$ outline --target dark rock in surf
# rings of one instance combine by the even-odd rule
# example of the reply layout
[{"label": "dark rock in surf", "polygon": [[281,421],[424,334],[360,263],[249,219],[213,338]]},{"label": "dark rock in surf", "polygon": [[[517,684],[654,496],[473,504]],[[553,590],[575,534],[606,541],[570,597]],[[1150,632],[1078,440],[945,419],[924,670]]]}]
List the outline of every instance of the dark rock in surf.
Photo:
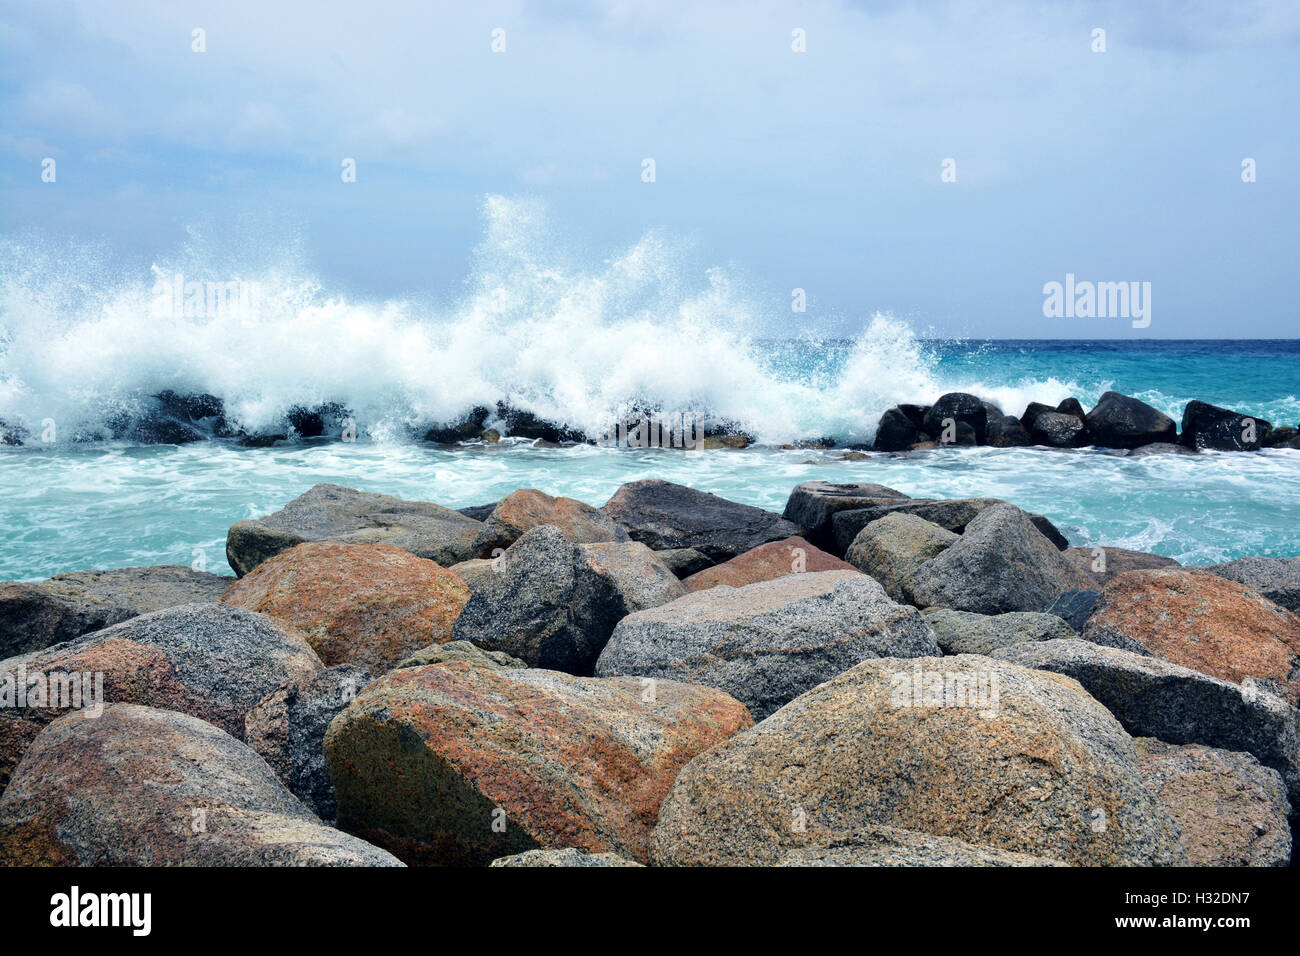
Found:
[{"label": "dark rock in surf", "polygon": [[539,440],[553,444],[568,443],[579,443],[587,441],[587,436],[582,431],[569,428],[566,424],[547,421],[538,417],[534,413],[509,407],[503,403],[498,403],[497,408],[498,416],[504,421],[507,436]]},{"label": "dark rock in surf", "polygon": [[1181,442],[1189,447],[1228,451],[1253,451],[1267,446],[1272,427],[1271,422],[1198,401],[1191,401],[1186,405],[1183,416]]},{"label": "dark rock in surf", "polygon": [[1004,415],[988,421],[986,440],[988,445],[992,447],[1023,447],[1032,444],[1030,437],[1019,419],[1012,415]]},{"label": "dark rock in surf", "polygon": [[1097,404],[1084,418],[1092,443],[1100,447],[1115,448],[1132,448],[1156,442],[1175,442],[1177,438],[1177,426],[1173,420],[1149,405],[1135,398],[1111,391],[1102,394]]},{"label": "dark rock in surf", "polygon": [[1043,412],[1036,417],[1030,438],[1034,444],[1062,448],[1069,448],[1081,446],[1086,441],[1086,430],[1082,418],[1058,412]]},{"label": "dark rock in surf", "polygon": [[[972,394],[956,392],[943,395],[929,408],[924,417],[924,430],[931,439],[945,443],[967,444],[962,439],[960,425],[965,424],[970,428],[975,444],[983,444],[986,436],[987,410],[983,401]],[[956,425],[956,442],[943,442],[949,421]]]},{"label": "dark rock in surf", "polygon": [[921,433],[915,424],[898,408],[890,408],[883,413],[878,423],[872,447],[878,451],[901,451],[906,450],[920,439]]},{"label": "dark rock in surf", "polygon": [[461,419],[432,426],[423,435],[425,441],[450,444],[479,438],[483,431],[490,412],[486,407],[476,406]]},{"label": "dark rock in surf", "polygon": [[1036,420],[1039,414],[1057,411],[1052,406],[1037,402],[1030,402],[1026,408],[1020,419],[1023,428],[1028,432],[1032,432]]}]

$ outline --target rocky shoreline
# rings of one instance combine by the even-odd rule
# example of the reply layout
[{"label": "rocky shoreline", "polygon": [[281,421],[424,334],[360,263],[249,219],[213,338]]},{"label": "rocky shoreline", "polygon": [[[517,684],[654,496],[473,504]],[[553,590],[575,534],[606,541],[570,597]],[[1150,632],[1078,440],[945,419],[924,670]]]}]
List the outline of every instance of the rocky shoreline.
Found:
[{"label": "rocky shoreline", "polygon": [[[946,446],[1097,448],[1132,455],[1193,453],[1200,450],[1253,451],[1268,448],[1300,448],[1300,430],[1197,400],[1186,404],[1180,424],[1139,399],[1108,390],[1089,411],[1073,396],[1053,406],[1032,401],[1019,417],[969,393],[945,393],[931,405],[901,404],[888,409],[880,416],[872,443],[849,443],[849,453],[923,451]],[[408,438],[436,445],[495,444],[505,438],[549,446],[582,444],[689,449],[745,448],[757,441],[741,424],[690,414],[665,415],[662,409],[637,406],[626,410],[604,435],[591,435],[566,423],[549,421],[500,401],[493,409],[477,405],[455,421],[408,427]],[[100,426],[75,432],[72,441],[124,440],[141,444],[187,444],[203,441],[224,441],[247,447],[265,447],[301,441],[355,440],[359,426],[348,407],[336,402],[290,408],[277,427],[252,433],[228,420],[222,399],[209,394],[189,395],[166,391],[150,397],[143,411],[120,411]],[[0,445],[40,444],[29,427],[0,419]],[[836,440],[821,436],[777,447],[827,449],[836,447]]]},{"label": "rocky shoreline", "polygon": [[[804,482],[778,514],[654,478],[625,484],[601,509],[532,489],[463,510],[320,484],[273,514],[230,526],[226,552],[237,579],[171,566],[71,573],[36,583],[0,583],[0,864],[7,865],[942,866],[1288,866],[1300,807],[1300,558],[1251,558],[1193,569],[1161,556],[1113,548],[1073,548],[1050,520],[995,498],[917,499],[885,485]],[[1089,413],[1041,409],[1027,434],[1173,442],[1178,433],[1130,404],[1105,398]],[[1011,423],[948,395],[926,411],[897,410],[917,435],[934,426],[989,444]],[[1241,423],[1189,408],[1180,440],[1217,442]]]}]

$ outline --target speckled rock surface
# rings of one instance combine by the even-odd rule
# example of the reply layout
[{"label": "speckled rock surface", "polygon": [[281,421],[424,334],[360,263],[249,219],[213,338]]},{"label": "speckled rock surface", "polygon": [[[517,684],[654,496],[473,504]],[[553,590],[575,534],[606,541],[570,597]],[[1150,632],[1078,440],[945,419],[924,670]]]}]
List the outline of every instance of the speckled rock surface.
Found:
[{"label": "speckled rock surface", "polygon": [[[778,861],[790,851],[846,838],[865,825],[883,825],[949,837],[986,847],[1086,865],[1174,864],[1186,860],[1172,819],[1143,786],[1133,741],[1114,718],[1071,679],[973,655],[905,661],[869,660],[805,694],[764,721],[694,759],[679,776],[663,806],[650,844],[653,862],[672,865],[747,864]],[[961,684],[968,690],[985,688],[971,706],[926,706],[925,700],[958,702]],[[996,686],[996,706],[988,706]]]},{"label": "speckled rock surface", "polygon": [[1194,745],[1174,746],[1147,737],[1136,740],[1144,782],[1161,803],[1171,812],[1181,831],[1181,841],[1193,866],[1245,866],[1268,867],[1289,865],[1292,853],[1292,836],[1287,822],[1290,806],[1279,774],[1248,754]]},{"label": "speckled rock surface", "polygon": [[1294,802],[1300,799],[1300,713],[1280,698],[1250,684],[1244,687],[1153,657],[1080,640],[1051,640],[992,651],[992,657],[1029,667],[1053,671],[1077,680],[1092,696],[1109,709],[1132,735],[1155,737],[1174,744],[1194,743],[1250,753],[1282,774]]},{"label": "speckled rock surface", "polygon": [[1300,700],[1300,618],[1243,585],[1203,571],[1159,569],[1127,572],[1116,577],[1106,587],[1081,636],[1088,641],[1145,653],[1239,684],[1248,676],[1294,705]]},{"label": "speckled rock surface", "polygon": [[942,608],[927,608],[921,615],[934,632],[939,645],[945,654],[967,654],[988,655],[995,649],[1032,641],[1076,638],[1077,634],[1065,621],[1053,614],[1030,612],[1011,612],[994,615],[984,615]]},{"label": "speckled rock surface", "polygon": [[73,713],[53,723],[38,737],[0,801],[0,864],[8,866],[56,865],[67,866],[348,866],[400,866],[389,853],[324,825],[282,786],[266,763],[244,744],[202,720],[177,712],[113,703],[96,719]]},{"label": "speckled rock surface", "polygon": [[321,541],[302,544],[271,558],[231,585],[221,600],[229,605],[267,614],[301,631],[327,665],[354,663],[382,672],[420,647],[450,640],[452,625],[470,597],[470,589],[458,575],[398,547]]},{"label": "speckled rock surface", "polygon": [[887,486],[873,483],[833,483],[809,480],[798,485],[791,491],[782,517],[806,529],[805,537],[819,548],[828,549],[834,548],[832,517],[838,512],[905,500],[910,496]]},{"label": "speckled rock surface", "polygon": [[1245,585],[1259,592],[1266,598],[1293,612],[1300,613],[1300,557],[1289,558],[1246,557],[1233,561],[1196,568]]},{"label": "speckled rock surface", "polygon": [[947,837],[884,826],[863,826],[852,835],[818,846],[791,850],[780,859],[779,866],[813,867],[834,866],[886,867],[966,867],[1005,866],[1024,867],[1065,866],[1062,862],[972,844]]},{"label": "speckled rock surface", "polygon": [[683,583],[688,591],[698,591],[721,585],[739,587],[798,573],[834,570],[856,570],[852,565],[817,548],[800,536],[790,538],[762,545],[727,561],[701,571],[685,579]]},{"label": "speckled rock surface", "polygon": [[688,588],[658,559],[658,554],[639,541],[583,543],[578,548],[582,557],[594,571],[611,579],[624,605],[624,613],[632,613],[661,605],[685,595]]},{"label": "speckled rock surface", "polygon": [[1100,590],[1117,575],[1126,571],[1159,568],[1177,568],[1181,566],[1175,559],[1155,554],[1114,547],[1072,547],[1063,552],[1066,559],[1088,579],[1090,588]]},{"label": "speckled rock surface", "polygon": [[1045,613],[1053,614],[1061,618],[1076,632],[1081,631],[1088,618],[1092,613],[1100,596],[1100,591],[1087,589],[1074,589],[1063,593],[1051,601],[1044,609]]},{"label": "speckled rock surface", "polygon": [[[1008,505],[1005,500],[994,498],[963,498],[959,499],[915,499],[838,512],[832,518],[832,527],[837,553],[846,552],[859,532],[869,524],[891,514],[905,514],[914,515],[960,535],[980,512],[997,505]],[[1061,551],[1068,547],[1068,542],[1062,533],[1044,516],[1029,513],[1029,520]]]},{"label": "speckled rock surface", "polygon": [[1036,527],[1026,513],[1012,505],[1000,504],[983,509],[972,519],[958,541],[918,569],[905,586],[918,606],[939,606],[985,614],[997,614],[1012,611],[1040,611],[1064,591],[1087,587],[1089,582]]},{"label": "speckled rock surface", "polygon": [[773,513],[660,479],[647,479],[623,484],[601,510],[625,528],[633,540],[640,541],[655,550],[695,547],[713,561],[724,561],[766,543],[802,534],[801,527]]},{"label": "speckled rock surface", "polygon": [[[87,674],[94,687],[95,674],[102,674],[102,701],[132,703],[173,710],[196,716],[242,739],[246,715],[263,697],[285,684],[296,685],[311,679],[323,668],[320,660],[300,634],[265,616],[214,603],[176,607],[140,616],[70,642],[0,662],[0,686],[16,687],[24,673],[31,686],[52,684],[46,675]],[[35,736],[50,722],[67,713],[67,708],[49,707],[50,700],[37,701],[29,695],[28,707],[0,706],[0,790]]]},{"label": "speckled rock surface", "polygon": [[472,591],[476,591],[482,586],[491,581],[491,576],[494,570],[494,559],[471,559],[453,565],[448,569],[462,578]]},{"label": "speckled rock surface", "polygon": [[461,661],[494,669],[527,667],[526,662],[505,653],[485,650],[467,641],[459,640],[441,644],[431,645],[421,649],[396,664],[393,669],[423,666]]},{"label": "speckled rock surface", "polygon": [[894,603],[874,580],[854,570],[801,573],[739,588],[719,587],[697,592],[670,604],[629,616],[620,621],[595,666],[598,676],[629,675],[670,679],[719,688],[744,703],[759,721],[803,692],[871,657],[917,657],[939,653],[932,633],[915,609]]},{"label": "speckled rock surface", "polygon": [[373,678],[368,669],[352,664],[343,664],[323,670],[310,681],[300,686],[285,686],[264,697],[246,716],[244,739],[269,765],[288,789],[324,821],[332,822],[338,813],[332,784],[325,767],[323,751],[324,735],[333,717],[343,710]]},{"label": "speckled rock surface", "polygon": [[538,849],[496,859],[489,865],[496,867],[642,867],[642,864],[611,853],[602,853],[590,854],[571,848],[562,849]]},{"label": "speckled rock surface", "polygon": [[649,688],[636,678],[594,679],[535,669],[490,669],[461,662],[394,671],[367,687],[330,727],[325,744],[326,759],[339,801],[341,826],[389,849],[408,862],[484,865],[497,858],[531,849],[572,847],[591,853],[611,852],[645,862],[647,841],[661,802],[681,767],[693,756],[752,724],[743,706],[719,691],[662,680]]},{"label": "speckled rock surface", "polygon": [[919,568],[958,541],[960,536],[920,517],[903,513],[887,515],[865,526],[853,540],[845,555],[847,561],[879,582],[893,599],[900,602],[912,603],[906,584]]},{"label": "speckled rock surface", "polygon": [[679,579],[684,579],[715,564],[712,560],[694,548],[674,548],[655,552],[658,559]]},{"label": "speckled rock surface", "polygon": [[70,572],[37,583],[0,583],[0,659],[50,646],[142,614],[180,605],[217,601],[231,579],[181,566],[168,565],[117,569]]},{"label": "speckled rock surface", "polygon": [[629,541],[628,535],[618,523],[598,509],[572,498],[551,496],[535,489],[520,489],[500,500],[484,523],[474,546],[475,555],[480,558],[491,558],[512,544],[526,531],[544,525],[555,527],[574,543]]},{"label": "speckled rock surface", "polygon": [[528,531],[498,558],[491,579],[474,592],[452,628],[453,640],[466,640],[488,650],[504,652],[530,665],[588,675],[618,620],[628,612],[626,601],[613,576],[591,563],[580,546],[573,543],[557,529],[545,525]]},{"label": "speckled rock surface", "polygon": [[240,577],[268,558],[307,541],[330,541],[358,544],[384,544],[400,548],[446,567],[475,556],[473,545],[484,525],[480,522],[434,503],[411,501],[322,482],[288,503],[283,509],[263,518],[238,522],[228,530],[226,552],[230,565]]}]

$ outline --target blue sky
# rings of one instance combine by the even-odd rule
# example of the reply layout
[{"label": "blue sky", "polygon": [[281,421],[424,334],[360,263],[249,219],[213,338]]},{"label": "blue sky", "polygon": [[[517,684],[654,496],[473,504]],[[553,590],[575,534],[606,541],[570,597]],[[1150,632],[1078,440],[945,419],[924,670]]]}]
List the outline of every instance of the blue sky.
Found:
[{"label": "blue sky", "polygon": [[[93,243],[129,270],[171,255],[197,232],[215,246],[270,260],[290,249],[333,290],[355,295],[456,298],[471,273],[486,193],[540,200],[563,243],[598,262],[656,230],[689,247],[678,266],[687,284],[719,264],[746,286],[763,330],[789,322],[791,289],[807,290],[806,327],[847,331],[879,309],[906,318],[920,331],[971,337],[1295,337],[1300,198],[1300,3],[657,3],[197,2],[8,0],[0,17],[0,232],[52,245]],[[1152,283],[1152,324],[1139,332],[1122,319],[1045,319],[1042,286],[1069,273],[1082,279]],[[357,183],[340,182],[342,158],[357,159]],[[57,160],[57,183],[41,182],[43,158]],[[1241,182],[1241,161],[1255,159],[1257,182]],[[956,182],[941,182],[941,162],[956,160]],[[641,181],[644,158],[656,160],[656,182]],[[193,29],[205,30],[206,53],[191,51]],[[806,53],[791,50],[794,29],[806,31]],[[1094,29],[1106,30],[1106,52],[1092,52]],[[505,52],[490,49],[495,28],[505,30]]]}]

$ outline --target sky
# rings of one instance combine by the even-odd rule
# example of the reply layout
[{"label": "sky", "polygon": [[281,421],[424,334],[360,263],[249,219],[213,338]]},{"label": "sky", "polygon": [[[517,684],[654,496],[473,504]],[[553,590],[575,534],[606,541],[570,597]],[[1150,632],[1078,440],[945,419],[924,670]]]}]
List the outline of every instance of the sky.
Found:
[{"label": "sky", "polygon": [[[359,297],[453,299],[463,292],[484,234],[485,196],[517,197],[546,210],[542,237],[599,263],[658,233],[684,250],[672,267],[688,285],[720,266],[748,291],[756,329],[853,330],[878,311],[896,314],[922,333],[977,338],[1295,338],[1300,245],[1300,5],[1294,2],[1174,3],[634,2],[448,3],[389,0],[354,2],[7,0],[0,13],[0,234],[57,250],[90,244],[127,271],[170,256],[193,238],[254,258],[292,255],[333,291]],[[1150,283],[1150,325],[1137,329],[1124,317],[1044,316],[1045,283],[1082,281]],[[794,289],[805,290],[806,312],[792,312]],[[355,160],[356,182],[343,182],[343,160]],[[55,182],[41,181],[45,159],[55,160]],[[1243,182],[1243,161],[1253,160],[1254,182]]]}]

